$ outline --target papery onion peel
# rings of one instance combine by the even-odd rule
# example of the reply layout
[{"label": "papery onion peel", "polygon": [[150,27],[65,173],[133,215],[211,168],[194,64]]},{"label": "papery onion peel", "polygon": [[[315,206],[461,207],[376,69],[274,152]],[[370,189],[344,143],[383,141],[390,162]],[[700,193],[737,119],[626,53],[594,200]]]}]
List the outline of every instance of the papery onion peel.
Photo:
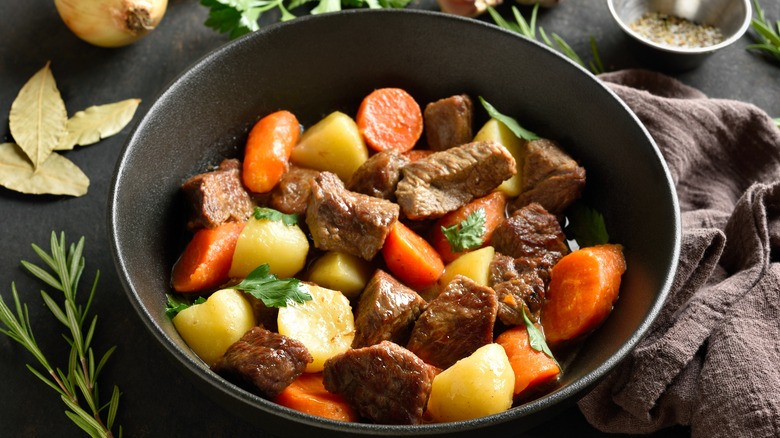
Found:
[{"label": "papery onion peel", "polygon": [[133,43],[151,32],[161,21],[167,8],[168,0],[55,0],[55,5],[62,19],[68,28],[77,36],[88,43],[102,47],[120,47]]}]

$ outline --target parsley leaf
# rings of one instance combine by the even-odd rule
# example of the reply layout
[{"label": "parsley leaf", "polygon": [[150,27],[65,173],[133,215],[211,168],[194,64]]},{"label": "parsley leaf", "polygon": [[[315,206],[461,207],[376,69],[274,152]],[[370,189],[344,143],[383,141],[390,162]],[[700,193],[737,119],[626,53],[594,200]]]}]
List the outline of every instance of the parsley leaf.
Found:
[{"label": "parsley leaf", "polygon": [[192,305],[201,304],[205,302],[207,298],[199,297],[194,301],[190,305],[190,303],[179,299],[168,293],[167,298],[167,303],[165,313],[168,318],[172,318],[182,311],[186,309]]},{"label": "parsley leaf", "polygon": [[526,328],[528,333],[530,346],[535,350],[545,353],[549,357],[554,360],[559,369],[562,368],[553,355],[546,342],[543,332],[538,329],[529,318],[526,313],[525,306],[522,306],[521,308]]},{"label": "parsley leaf", "polygon": [[292,278],[280,280],[276,275],[270,273],[270,268],[268,264],[262,264],[254,270],[240,283],[232,287],[232,289],[237,289],[249,294],[258,299],[262,300],[265,305],[269,307],[285,307],[292,302],[301,303],[313,299],[306,288],[298,279]]},{"label": "parsley leaf", "polygon": [[442,232],[449,243],[453,252],[461,252],[465,250],[479,248],[483,242],[483,237],[486,231],[486,213],[484,208],[479,208],[468,216],[467,218],[460,223],[449,227],[441,227]]},{"label": "parsley leaf", "polygon": [[569,221],[565,229],[567,235],[578,243],[582,247],[592,246],[601,244],[605,244],[609,242],[609,237],[602,214],[580,202],[571,205],[566,213]]},{"label": "parsley leaf", "polygon": [[299,220],[298,215],[294,214],[285,214],[277,210],[271,208],[263,207],[256,207],[253,214],[254,218],[259,220],[263,219],[273,221],[281,221],[288,226],[297,225]]},{"label": "parsley leaf", "polygon": [[497,110],[480,95],[479,99],[485,109],[490,116],[504,124],[508,128],[518,137],[527,140],[536,140],[540,138],[538,135],[522,127],[514,118],[504,115]]}]

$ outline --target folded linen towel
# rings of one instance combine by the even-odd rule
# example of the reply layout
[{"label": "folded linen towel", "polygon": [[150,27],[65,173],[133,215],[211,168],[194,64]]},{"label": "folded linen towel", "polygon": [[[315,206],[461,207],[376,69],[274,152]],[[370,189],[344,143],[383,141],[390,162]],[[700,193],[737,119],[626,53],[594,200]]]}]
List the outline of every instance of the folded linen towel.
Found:
[{"label": "folded linen towel", "polygon": [[631,107],[656,141],[670,169],[680,201],[683,229],[681,258],[670,295],[658,318],[630,356],[578,403],[589,423],[606,432],[647,433],[673,425],[690,425],[692,437],[780,437],[780,231],[780,131],[767,114],[755,106],[731,100],[710,99],[697,90],[661,74],[640,70],[628,70],[601,75],[602,79]]}]

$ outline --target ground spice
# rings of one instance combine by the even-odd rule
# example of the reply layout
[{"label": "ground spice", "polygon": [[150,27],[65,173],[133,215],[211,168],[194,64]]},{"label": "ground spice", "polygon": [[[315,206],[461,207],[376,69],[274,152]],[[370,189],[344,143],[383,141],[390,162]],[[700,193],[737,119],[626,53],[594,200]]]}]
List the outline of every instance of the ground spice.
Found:
[{"label": "ground spice", "polygon": [[719,29],[713,26],[700,24],[677,16],[654,12],[647,12],[628,26],[642,37],[656,43],[674,47],[691,48],[701,48],[711,46],[721,42],[725,39]]}]

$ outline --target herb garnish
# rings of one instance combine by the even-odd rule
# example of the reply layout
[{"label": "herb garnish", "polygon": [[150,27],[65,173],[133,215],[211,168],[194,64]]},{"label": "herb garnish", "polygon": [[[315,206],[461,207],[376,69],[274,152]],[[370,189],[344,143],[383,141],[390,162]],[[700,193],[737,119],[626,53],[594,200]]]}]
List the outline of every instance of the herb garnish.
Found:
[{"label": "herb garnish", "polygon": [[[76,303],[78,286],[85,264],[83,256],[84,236],[76,244],[66,245],[64,232],[58,241],[56,233],[52,232],[50,241],[51,255],[47,253],[36,245],[32,245],[35,252],[54,273],[26,261],[20,263],[37,278],[63,294],[64,300],[60,306],[46,291],[41,291],[42,299],[55,318],[68,329],[63,337],[71,347],[65,371],[54,367],[38,346],[31,327],[27,304],[21,304],[14,282],[12,285],[12,294],[15,307],[15,315],[0,296],[0,321],[5,327],[0,332],[20,344],[34,356],[45,372],[27,364],[29,371],[60,394],[61,399],[67,407],[65,414],[78,426],[92,437],[113,437],[112,431],[121,394],[118,387],[114,385],[110,400],[107,404],[101,405],[99,400],[98,377],[116,347],[109,348],[96,364],[96,357],[91,345],[97,324],[97,316],[92,317],[88,327],[84,327],[95,294],[99,275],[98,271],[85,304]],[[106,414],[105,423],[100,414]],[[118,434],[122,435],[121,425]]]},{"label": "herb garnish", "polygon": [[168,293],[167,298],[167,303],[165,313],[168,318],[172,318],[180,312],[193,305],[201,304],[205,302],[207,298],[199,297],[191,303],[183,301],[172,295]]},{"label": "herb garnish", "polygon": [[306,288],[299,280],[294,278],[280,279],[275,275],[270,273],[270,268],[268,264],[264,264],[254,269],[242,282],[230,288],[241,290],[262,301],[267,307],[285,307],[291,303],[301,303],[313,299]]},{"label": "herb garnish", "polygon": [[297,225],[299,220],[298,215],[294,214],[286,214],[274,209],[265,207],[255,207],[253,214],[254,218],[258,220],[262,220],[263,219],[273,221],[281,221],[287,226]]},{"label": "herb garnish", "polygon": [[522,127],[514,118],[504,115],[497,110],[480,95],[478,98],[485,109],[490,116],[504,124],[508,128],[518,137],[529,141],[541,138],[534,133]]},{"label": "herb garnish", "polygon": [[592,246],[601,244],[605,244],[609,242],[609,237],[603,216],[600,212],[580,202],[576,202],[568,208],[566,212],[569,222],[565,228],[566,233],[568,237],[574,239],[582,247]]},{"label": "herb garnish", "polygon": [[757,18],[751,19],[751,26],[756,33],[754,37],[759,43],[750,45],[746,48],[760,51],[780,60],[780,19],[774,25],[766,18],[764,13],[757,0],[753,0],[753,3]]},{"label": "herb garnish", "polygon": [[525,310],[524,304],[521,308],[523,317],[529,338],[529,344],[533,349],[544,353],[555,362],[559,369],[562,368],[553,355],[546,342],[545,336],[542,331],[539,330],[528,317]]},{"label": "herb garnish", "polygon": [[273,9],[280,9],[280,21],[289,21],[297,17],[289,11],[311,2],[318,2],[317,6],[310,10],[310,14],[316,14],[339,11],[343,7],[396,8],[404,8],[411,0],[290,0],[286,7],[283,0],[201,0],[201,4],[209,8],[209,15],[206,21],[205,25],[221,33],[227,33],[231,39],[236,38],[259,29],[259,20],[262,14]]},{"label": "herb garnish", "polygon": [[453,252],[461,252],[465,250],[478,248],[482,245],[484,236],[486,229],[486,213],[484,208],[479,208],[470,214],[461,223],[446,227],[442,226],[441,230],[450,245]]}]

